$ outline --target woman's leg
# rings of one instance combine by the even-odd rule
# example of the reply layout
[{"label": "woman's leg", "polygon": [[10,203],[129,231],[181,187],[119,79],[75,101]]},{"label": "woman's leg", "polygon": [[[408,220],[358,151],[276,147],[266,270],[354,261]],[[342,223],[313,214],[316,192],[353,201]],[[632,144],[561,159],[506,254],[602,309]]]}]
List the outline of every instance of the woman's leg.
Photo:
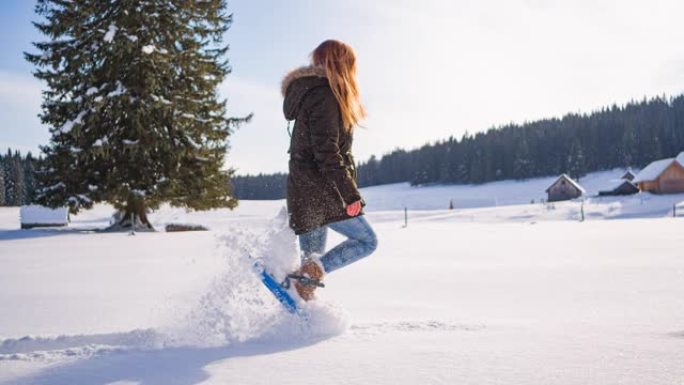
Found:
[{"label": "woman's leg", "polygon": [[356,217],[333,223],[328,225],[331,229],[349,238],[326,253],[320,260],[324,268],[326,273],[328,273],[354,262],[371,254],[377,247],[377,238],[373,230],[363,216]]},{"label": "woman's leg", "polygon": [[[322,226],[306,233],[299,235],[299,239],[301,254],[301,266],[293,274],[306,277],[319,282],[323,279],[324,275],[323,267],[318,261],[318,256],[322,255],[325,249],[327,234],[327,226]],[[294,285],[297,292],[303,300],[308,301],[315,298],[314,292],[318,286],[312,285],[299,280],[299,278],[295,278]],[[289,279],[286,281],[289,283]]]},{"label": "woman's leg", "polygon": [[298,236],[300,246],[302,261],[310,257],[314,254],[322,255],[325,250],[327,235],[327,230],[326,226],[322,226],[311,231]]}]

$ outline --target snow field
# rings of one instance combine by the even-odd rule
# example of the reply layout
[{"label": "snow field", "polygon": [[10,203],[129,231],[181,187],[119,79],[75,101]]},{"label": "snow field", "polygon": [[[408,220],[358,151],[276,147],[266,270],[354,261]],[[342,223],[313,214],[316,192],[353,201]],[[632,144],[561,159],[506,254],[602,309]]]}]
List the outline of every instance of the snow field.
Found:
[{"label": "snow field", "polygon": [[[157,228],[173,222],[205,224],[211,232],[114,234],[82,233],[72,229],[106,225],[111,208],[102,205],[76,216],[69,229],[18,231],[18,209],[0,209],[0,308],[12,310],[0,312],[0,384],[273,384],[309,384],[314,377],[317,384],[653,384],[684,384],[684,235],[681,218],[671,218],[671,204],[684,200],[681,196],[639,196],[585,200],[586,222],[578,222],[579,201],[556,203],[552,206],[527,203],[529,194],[537,189],[531,185],[499,182],[500,186],[480,186],[520,197],[509,206],[428,211],[428,205],[447,191],[447,187],[412,188],[401,185],[367,188],[368,218],[378,232],[379,248],[375,254],[328,277],[317,301],[308,305],[313,321],[305,326],[286,313],[250,272],[245,253],[267,259],[280,275],[297,262],[296,238],[286,229],[281,201],[241,202],[239,209],[195,213],[164,207],[150,216]],[[408,226],[404,228],[402,204],[411,203]],[[448,186],[452,196],[470,186]],[[329,247],[342,239],[332,232]],[[385,194],[384,206],[376,199]]]},{"label": "snow field", "polygon": [[[364,190],[364,198],[374,211],[397,210],[403,210],[405,206],[410,210],[443,210],[448,208],[451,199],[455,208],[462,209],[527,204],[533,201],[540,202],[547,197],[545,191],[558,177],[550,176],[520,181],[509,180],[487,183],[479,185],[433,185],[421,187],[413,187],[408,183],[401,183],[370,187]],[[583,177],[578,183],[586,190],[588,196],[597,195],[599,191],[609,188],[626,172],[623,168],[614,170],[594,172]]]},{"label": "snow field", "polygon": [[287,213],[283,208],[268,223],[263,233],[235,228],[219,237],[225,264],[220,275],[214,280],[207,291],[184,319],[176,322],[176,326],[167,331],[167,344],[199,346],[222,346],[262,339],[272,342],[316,338],[338,334],[346,329],[346,320],[343,311],[328,303],[317,302],[301,305],[310,316],[309,322],[303,323],[299,316],[287,314],[262,285],[251,271],[251,261],[246,256],[262,259],[278,282],[298,266],[299,253],[294,233],[287,227]]},{"label": "snow field", "polygon": [[[0,303],[15,311],[0,314],[1,336],[24,336],[20,338],[0,338],[0,364],[8,363],[8,373],[19,371],[26,361],[48,367],[57,361],[62,363],[115,353],[188,347],[203,348],[232,346],[247,341],[267,341],[271,344],[292,340],[304,341],[340,333],[347,328],[343,310],[327,303],[312,303],[305,306],[311,317],[305,325],[295,316],[285,313],[251,273],[247,253],[264,258],[268,264],[282,267],[282,277],[298,255],[294,235],[286,226],[286,212],[282,211],[272,221],[262,217],[264,224],[256,232],[234,227],[223,233],[205,232],[183,233],[139,233],[135,235],[56,232],[47,230],[21,234],[16,240],[8,239],[0,247],[0,255],[7,256],[17,250],[9,246],[13,243],[22,249],[22,255],[4,259],[6,276],[0,273],[2,280],[18,290],[0,296]],[[43,248],[45,242],[35,240],[51,236],[60,238],[59,242],[47,242],[57,247]],[[31,255],[50,255],[61,260],[57,266],[49,259],[33,259]],[[89,227],[93,219],[75,222],[75,227]],[[26,284],[29,282],[51,282],[47,285]],[[166,218],[177,218],[171,209]],[[70,282],[62,281],[69,276]]]},{"label": "snow field", "polygon": [[[320,297],[323,333],[302,331],[267,293],[229,262],[224,247],[240,249],[239,242],[275,229],[271,223],[240,231],[221,240],[222,250],[213,250],[218,259],[157,271],[157,296],[164,292],[173,311],[157,318],[150,316],[150,309],[123,301],[114,308],[98,310],[87,298],[109,283],[96,284],[77,274],[69,274],[85,290],[54,294],[73,298],[72,313],[49,307],[33,325],[20,322],[16,313],[0,325],[14,325],[14,336],[55,334],[59,324],[71,351],[62,346],[56,353],[31,356],[31,350],[57,348],[57,339],[49,338],[23,350],[25,355],[0,361],[7,384],[68,384],[84,378],[88,384],[127,379],[136,384],[243,383],[303,383],[313,371],[322,384],[400,383],[566,383],[676,384],[684,375],[681,368],[684,318],[683,263],[680,252],[684,247],[679,219],[667,218],[616,221],[513,223],[463,223],[456,221],[412,222],[407,229],[395,220],[375,224],[381,241],[378,253],[331,276]],[[178,250],[151,264],[159,268],[187,250]],[[146,278],[133,275],[127,284],[138,287]],[[134,300],[147,290],[119,293]],[[105,316],[98,320],[81,320],[94,312]],[[118,237],[136,240],[160,233]],[[59,278],[46,276],[45,280],[58,287]],[[165,244],[178,234],[166,234]],[[130,264],[137,256],[122,256]],[[27,298],[26,305],[36,302],[36,298]],[[193,277],[205,277],[200,284]]]}]

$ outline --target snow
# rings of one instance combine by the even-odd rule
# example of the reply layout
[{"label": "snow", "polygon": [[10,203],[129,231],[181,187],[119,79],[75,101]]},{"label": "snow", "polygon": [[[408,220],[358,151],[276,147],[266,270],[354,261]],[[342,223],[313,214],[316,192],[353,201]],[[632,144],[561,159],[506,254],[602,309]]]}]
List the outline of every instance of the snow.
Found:
[{"label": "snow", "polygon": [[[558,202],[551,205],[531,204],[555,178],[540,178],[521,182],[505,181],[481,185],[412,187],[402,184],[363,188],[368,218],[378,234],[379,248],[374,255],[329,275],[315,302],[306,305],[313,318],[306,325],[286,313],[250,272],[245,253],[265,260],[279,276],[296,265],[297,245],[282,210],[284,201],[241,201],[237,209],[194,212],[164,206],[149,215],[156,229],[170,223],[203,224],[211,231],[176,233],[94,233],[87,230],[107,225],[113,209],[103,204],[73,217],[68,229],[18,231],[18,208],[0,208],[0,366],[0,384],[273,384],[376,384],[679,384],[684,378],[684,299],[683,218],[671,218],[671,206],[684,200],[684,194],[657,196],[645,193],[627,197],[587,198],[584,202],[586,221],[578,222],[579,201]],[[581,182],[590,195],[624,172],[615,170],[587,175]],[[445,209],[452,197],[466,205],[468,196],[480,198],[471,208]],[[404,227],[404,205],[409,207],[408,227]],[[331,232],[329,246],[343,239]]]},{"label": "snow", "polygon": [[[196,149],[200,149],[202,147],[188,135],[185,135],[186,139],[191,146]],[[200,157],[196,157],[196,159],[200,159]],[[203,158],[204,160],[208,160],[209,159]]]},{"label": "snow", "polygon": [[111,43],[113,40],[118,29],[115,24],[110,24],[106,33],[104,36],[103,40],[107,43]]},{"label": "snow", "polygon": [[146,54],[150,54],[154,52],[156,48],[154,45],[146,45],[142,47],[142,52]]},{"label": "snow", "polygon": [[624,179],[618,179],[620,180],[615,180],[611,182],[611,184],[606,186],[602,191],[609,192],[613,191],[625,184],[634,184],[634,183],[628,180]]},{"label": "snow", "polygon": [[128,90],[120,83],[122,82],[117,81],[117,88],[109,93],[107,95],[108,98],[119,96],[125,93]]},{"label": "snow", "polygon": [[676,158],[675,158],[678,163],[683,166],[684,166],[684,151],[680,152]]},{"label": "snow", "polygon": [[[53,185],[47,186],[43,188],[43,191],[48,191],[66,187],[64,183],[63,182],[59,182]],[[54,169],[50,169],[49,172],[54,172]]]},{"label": "snow", "polygon": [[163,97],[164,96],[151,95],[151,97],[154,101],[159,102],[160,102],[167,105],[171,104],[171,102]]},{"label": "snow", "polygon": [[99,138],[101,139],[97,139],[93,144],[93,147],[100,147],[107,143],[107,138]]},{"label": "snow", "polygon": [[98,92],[98,88],[96,87],[90,87],[86,92],[86,96],[90,96]]},{"label": "snow", "polygon": [[137,145],[139,142],[139,140],[131,140],[125,139],[121,142],[126,145]]},{"label": "snow", "polygon": [[654,180],[671,165],[675,158],[664,159],[655,161],[646,166],[642,171],[638,173],[633,181],[635,183],[646,182]]},{"label": "snow", "polygon": [[70,120],[65,123],[62,127],[60,127],[59,131],[63,133],[68,133],[72,130],[75,125],[79,125],[82,124],[82,120],[85,116],[87,113],[87,111],[81,111],[74,120]]},{"label": "snow", "polygon": [[[456,208],[469,208],[521,204],[527,204],[532,201],[539,202],[547,197],[545,190],[558,178],[555,176],[530,179],[525,181],[504,181],[494,182],[478,185],[447,185],[411,186],[407,183],[390,184],[365,188],[364,199],[374,210],[403,210],[405,206],[410,210],[431,210],[448,208],[451,200]],[[624,169],[613,169],[615,170],[596,172],[582,177],[579,182],[586,191],[587,196],[596,195],[607,187],[612,185],[613,181],[620,178],[624,173]]]},{"label": "snow", "polygon": [[72,196],[68,198],[68,201],[73,205],[79,205],[82,203],[89,204],[93,201],[90,198],[85,195],[81,194],[77,194],[76,196]]},{"label": "snow", "polygon": [[29,205],[20,207],[20,219],[22,224],[37,224],[48,225],[52,224],[57,225],[65,225],[68,221],[68,208],[52,208],[35,205]]}]

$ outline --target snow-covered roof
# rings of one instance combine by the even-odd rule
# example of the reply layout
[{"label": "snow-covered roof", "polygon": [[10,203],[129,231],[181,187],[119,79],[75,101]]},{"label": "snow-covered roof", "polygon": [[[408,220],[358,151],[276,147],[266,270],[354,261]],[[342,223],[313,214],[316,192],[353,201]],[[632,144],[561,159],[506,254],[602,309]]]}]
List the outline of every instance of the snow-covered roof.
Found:
[{"label": "snow-covered roof", "polygon": [[581,186],[568,175],[566,174],[561,174],[546,190],[547,193],[551,188],[553,186],[557,183],[562,179],[565,179],[568,183],[572,185],[579,190],[582,194],[586,193],[585,189]]},{"label": "snow-covered roof", "polygon": [[627,179],[631,177],[632,180],[636,175],[631,169],[628,169],[623,175],[621,178],[623,180]]},{"label": "snow-covered roof", "polygon": [[21,224],[37,224],[48,225],[52,224],[59,225],[65,225],[68,221],[68,209],[65,207],[52,209],[52,208],[36,205],[31,205],[27,206],[22,206],[20,210]]},{"label": "snow-covered roof", "polygon": [[[655,161],[651,163],[647,166],[637,175],[633,181],[635,183],[645,182],[652,181],[658,178],[676,159],[674,158],[668,158]],[[682,156],[682,154],[679,155]]]},{"label": "snow-covered roof", "polygon": [[628,180],[624,179],[619,179],[621,180],[613,180],[609,186],[609,187],[600,191],[609,192],[614,191],[618,189],[622,186],[626,184],[629,184],[635,187],[637,186],[632,182]]},{"label": "snow-covered roof", "polygon": [[684,166],[684,151],[680,152],[676,158],[675,158],[678,163],[683,166]]}]

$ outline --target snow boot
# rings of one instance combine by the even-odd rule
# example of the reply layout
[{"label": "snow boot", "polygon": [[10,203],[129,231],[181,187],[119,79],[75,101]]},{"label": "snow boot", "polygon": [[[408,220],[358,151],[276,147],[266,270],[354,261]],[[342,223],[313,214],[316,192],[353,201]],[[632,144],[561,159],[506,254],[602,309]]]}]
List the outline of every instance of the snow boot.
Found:
[{"label": "snow boot", "polygon": [[319,287],[324,287],[322,281],[325,275],[323,267],[319,260],[315,258],[309,258],[304,260],[300,268],[294,272],[288,275],[288,278],[293,279],[295,288],[299,296],[305,301],[309,301],[315,299],[314,292]]}]

